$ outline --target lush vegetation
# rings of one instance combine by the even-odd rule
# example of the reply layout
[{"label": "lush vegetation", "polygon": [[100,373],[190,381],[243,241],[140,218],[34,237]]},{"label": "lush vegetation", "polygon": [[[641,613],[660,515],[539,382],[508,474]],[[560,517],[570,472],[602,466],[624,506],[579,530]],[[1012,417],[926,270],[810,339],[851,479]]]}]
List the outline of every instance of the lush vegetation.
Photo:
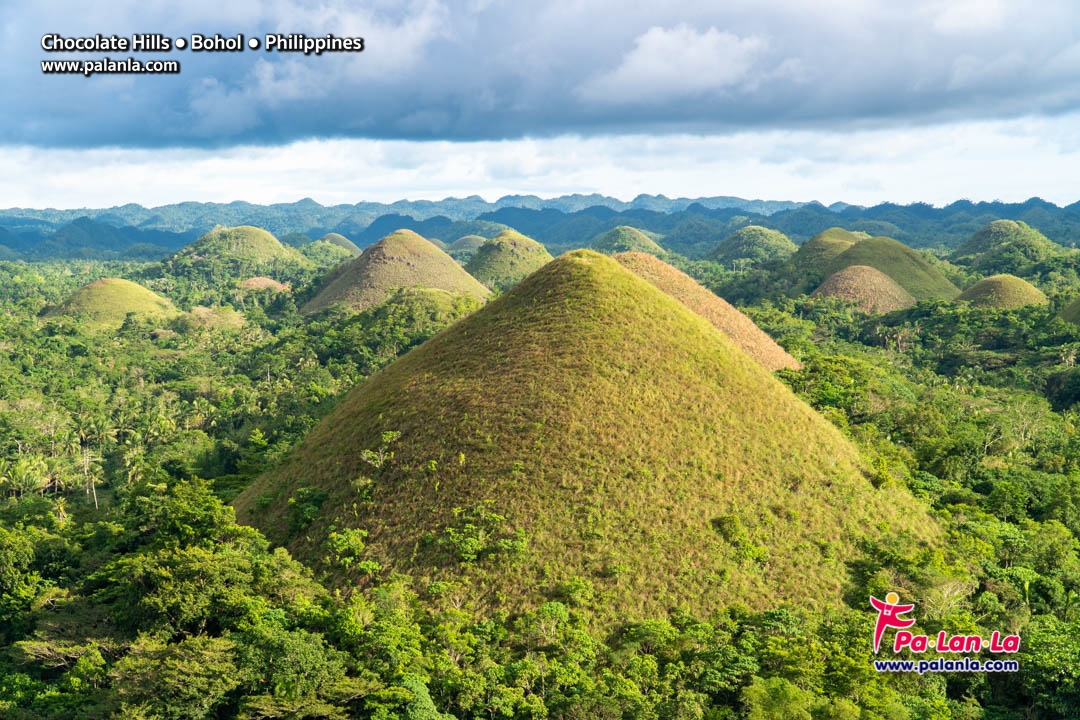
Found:
[{"label": "lush vegetation", "polygon": [[[868,239],[834,231],[792,255],[741,266],[669,255],[665,259],[731,300],[802,364],[770,375],[707,322],[718,309],[685,277],[652,257],[647,282],[589,252],[561,258],[483,308],[479,299],[430,288],[394,289],[362,311],[339,307],[304,317],[297,308],[342,272],[292,254],[266,264],[229,246],[159,262],[0,263],[0,716],[16,718],[534,718],[968,720],[1064,719],[1080,716],[1080,366],[1077,265],[1068,248],[1025,260],[1019,271],[1049,302],[1019,306],[932,299],[872,317],[848,297],[807,297],[833,260]],[[1018,673],[875,673],[868,596],[891,592],[916,603],[917,632],[1021,634]],[[961,288],[1012,270],[1016,256],[994,243],[950,257],[915,256]],[[164,314],[140,313],[141,291],[111,293],[109,324],[90,323],[81,289],[106,278],[129,278],[175,308]],[[735,229],[700,212],[659,231],[701,251]],[[876,234],[920,212],[885,208],[846,226]],[[809,246],[844,245],[820,263],[799,264]],[[815,226],[818,209],[787,210],[789,222]]]},{"label": "lush vegetation", "polygon": [[769,261],[786,259],[795,253],[798,248],[787,236],[776,230],[754,225],[749,225],[736,231],[722,240],[715,250],[710,254],[709,258],[723,265],[735,268],[745,264],[754,265]]}]

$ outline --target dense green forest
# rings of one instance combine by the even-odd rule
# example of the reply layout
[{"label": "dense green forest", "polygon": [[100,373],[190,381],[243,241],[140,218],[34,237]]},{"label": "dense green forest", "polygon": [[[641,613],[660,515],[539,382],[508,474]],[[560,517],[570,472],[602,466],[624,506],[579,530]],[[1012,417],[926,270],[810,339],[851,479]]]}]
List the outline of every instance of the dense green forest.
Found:
[{"label": "dense green forest", "polygon": [[[1080,717],[1080,326],[1068,320],[1080,283],[1069,235],[1047,239],[1024,223],[981,229],[993,216],[946,243],[926,228],[907,231],[940,252],[916,252],[867,234],[904,238],[861,219],[844,226],[864,233],[811,269],[770,233],[740,233],[741,263],[720,241],[750,221],[741,219],[637,223],[656,238],[665,260],[737,305],[802,365],[775,375],[857,450],[873,492],[909,498],[936,528],[925,543],[890,535],[884,525],[836,564],[846,579],[836,598],[800,604],[766,593],[701,609],[677,602],[651,616],[620,617],[607,585],[629,570],[617,557],[595,578],[579,574],[528,591],[543,600],[512,608],[485,600],[487,576],[525,577],[524,565],[536,563],[528,538],[498,506],[459,507],[430,540],[432,557],[446,558],[438,575],[400,572],[369,551],[369,528],[335,525],[306,543],[330,508],[317,486],[300,486],[281,501],[280,532],[316,553],[302,561],[239,520],[231,503],[255,482],[297,457],[299,443],[368,378],[436,335],[440,344],[489,324],[505,334],[458,342],[495,361],[514,329],[516,303],[535,313],[561,286],[524,280],[520,294],[496,279],[499,298],[487,304],[467,295],[386,288],[383,301],[359,310],[339,304],[305,315],[300,308],[345,273],[351,252],[329,243],[305,253],[250,232],[214,231],[163,262],[82,259],[0,262],[0,714],[12,718],[561,718],[877,720],[1009,720]],[[871,640],[876,616],[867,600],[891,592],[917,602],[918,630],[929,634],[1017,633],[1023,638],[1016,673],[876,673]],[[714,582],[761,576],[785,561],[768,555],[764,536],[816,521],[798,499],[756,512],[718,516],[711,529],[735,568]],[[903,285],[919,272],[909,306],[872,316],[852,297],[808,296],[827,277],[847,267],[870,266]],[[72,296],[106,278],[126,278],[168,299],[168,311],[150,315],[136,306],[88,322],[95,297],[72,306]],[[359,504],[375,502],[372,490],[395,478],[407,438],[391,426],[360,452],[367,469],[352,488]],[[1004,272],[1041,290],[1033,304],[957,302],[951,295]],[[628,221],[613,215],[546,244],[554,255]],[[432,459],[428,468],[403,468],[437,490],[445,469]],[[244,254],[222,244],[242,235],[261,242],[262,253]],[[638,371],[617,358],[599,371],[623,379]],[[502,210],[481,229],[492,238],[513,219]],[[732,369],[748,382],[764,372],[739,359]],[[835,538],[823,537],[813,552],[841,557]],[[789,237],[804,240],[822,230],[814,219]],[[769,253],[753,246],[754,236],[770,240]],[[133,300],[109,295],[110,311]],[[653,320],[674,308],[657,301]],[[818,569],[796,568],[812,584]],[[575,294],[563,306],[595,301]],[[659,527],[670,508],[653,509]],[[462,221],[459,238],[478,228]]]}]

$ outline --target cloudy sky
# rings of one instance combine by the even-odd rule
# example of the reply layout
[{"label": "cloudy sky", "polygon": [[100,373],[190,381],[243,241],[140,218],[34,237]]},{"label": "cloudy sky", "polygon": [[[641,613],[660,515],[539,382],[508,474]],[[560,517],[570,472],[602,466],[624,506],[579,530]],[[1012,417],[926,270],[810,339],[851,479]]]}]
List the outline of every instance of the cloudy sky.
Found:
[{"label": "cloudy sky", "polygon": [[[280,202],[309,197],[328,203],[519,193],[599,192],[627,199],[641,193],[696,197],[715,195],[857,203],[1045,198],[1064,205],[1080,198],[1080,4],[1067,0],[1033,3],[1004,0],[742,0],[670,3],[594,0],[367,0],[192,0],[182,5],[161,0],[57,1],[46,4],[0,0],[0,207],[72,207],[190,200]],[[169,36],[300,33],[365,38],[364,52],[311,55],[246,50],[238,53],[47,53],[40,48],[43,34],[71,37],[160,33]],[[44,76],[41,60],[105,58],[180,61],[179,75]]]}]

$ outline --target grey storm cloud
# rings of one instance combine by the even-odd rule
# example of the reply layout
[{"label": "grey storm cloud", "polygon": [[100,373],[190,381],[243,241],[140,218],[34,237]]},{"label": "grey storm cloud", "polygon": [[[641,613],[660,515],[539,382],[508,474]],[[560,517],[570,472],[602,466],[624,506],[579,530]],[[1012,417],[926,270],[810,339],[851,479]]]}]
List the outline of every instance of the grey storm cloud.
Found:
[{"label": "grey storm cloud", "polygon": [[[308,138],[342,138],[479,140],[576,134],[718,133],[761,129],[840,128],[1053,115],[1075,110],[1080,102],[1080,5],[1069,0],[1034,3],[999,0],[817,0],[652,3],[569,0],[535,3],[504,0],[348,0],[194,1],[182,4],[145,0],[7,4],[0,16],[0,86],[6,110],[0,114],[0,144],[46,147],[198,147],[285,143]],[[293,33],[366,38],[366,51],[319,56],[247,50],[236,53],[45,53],[39,43],[47,32],[70,37],[159,33],[169,36]],[[43,76],[42,59],[179,59],[179,75]]]}]

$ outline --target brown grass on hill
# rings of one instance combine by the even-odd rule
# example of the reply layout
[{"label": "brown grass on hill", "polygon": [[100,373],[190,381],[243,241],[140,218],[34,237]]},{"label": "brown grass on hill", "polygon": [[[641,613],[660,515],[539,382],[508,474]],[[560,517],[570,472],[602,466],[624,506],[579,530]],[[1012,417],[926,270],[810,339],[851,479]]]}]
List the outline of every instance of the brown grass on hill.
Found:
[{"label": "brown grass on hill", "polygon": [[1024,307],[1030,305],[1046,305],[1049,301],[1043,292],[1033,285],[1019,277],[1007,274],[999,274],[980,280],[958,296],[957,300],[967,302],[976,307],[986,307],[1004,310]]},{"label": "brown grass on hill", "polygon": [[641,252],[628,252],[614,255],[614,259],[638,276],[675,298],[699,315],[705,318],[769,371],[781,369],[801,369],[802,364],[790,355],[743,313],[678,269],[651,255]]},{"label": "brown grass on hill", "polygon": [[431,242],[413,231],[403,229],[390,234],[364,251],[362,255],[336,268],[324,282],[322,289],[301,310],[306,314],[317,312],[341,302],[359,311],[382,303],[400,288],[423,287],[444,290],[453,294],[465,294],[484,300],[491,291],[470,275],[450,256]]},{"label": "brown grass on hill", "polygon": [[868,314],[881,314],[910,307],[916,303],[915,298],[894,280],[875,268],[863,265],[853,265],[834,273],[811,294],[812,297],[836,297],[853,303]]},{"label": "brown grass on hill", "polygon": [[241,283],[241,287],[248,289],[272,289],[278,292],[287,292],[291,287],[286,283],[282,283],[268,277],[262,276],[257,276],[245,279]]},{"label": "brown grass on hill", "polygon": [[237,329],[243,326],[245,319],[243,314],[229,307],[218,307],[194,306],[188,315],[188,321],[193,325],[200,327],[228,328]]},{"label": "brown grass on hill", "polygon": [[364,557],[381,564],[385,574],[408,573],[424,588],[439,580],[460,583],[460,597],[479,611],[519,613],[546,601],[566,582],[591,582],[597,600],[586,609],[597,626],[665,616],[674,605],[699,614],[736,602],[759,608],[791,603],[799,607],[838,606],[853,580],[852,568],[866,542],[887,539],[903,553],[931,552],[938,533],[927,511],[900,486],[873,487],[857,450],[842,434],[702,317],[617,262],[591,251],[576,251],[556,259],[495,300],[407,353],[352,389],[284,460],[236,497],[237,516],[347,588],[367,581],[357,569],[329,560],[326,542],[349,527],[366,530]]}]

